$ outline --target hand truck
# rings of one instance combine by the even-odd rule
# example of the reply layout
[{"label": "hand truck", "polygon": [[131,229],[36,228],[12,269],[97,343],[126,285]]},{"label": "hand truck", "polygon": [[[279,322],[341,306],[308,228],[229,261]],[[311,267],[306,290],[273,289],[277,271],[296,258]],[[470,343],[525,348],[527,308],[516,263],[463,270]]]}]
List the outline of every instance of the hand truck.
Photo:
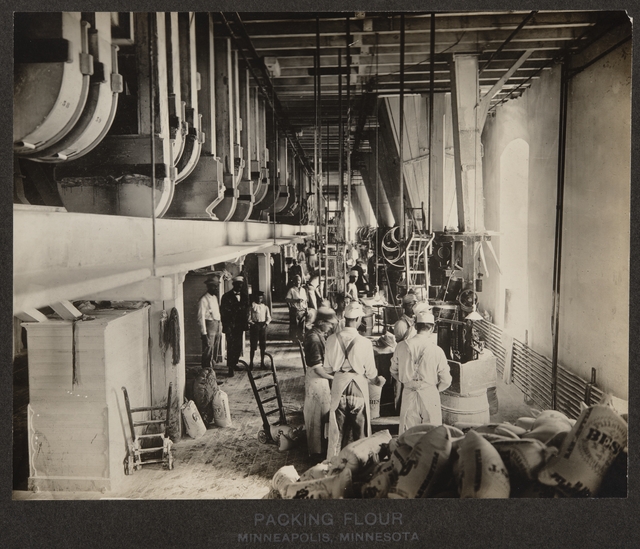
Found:
[{"label": "hand truck", "polygon": [[[128,441],[128,453],[124,463],[125,474],[130,475],[144,465],[155,463],[161,463],[169,470],[173,469],[172,441],[168,436],[168,428],[171,406],[172,382],[169,386],[166,406],[151,406],[131,408],[126,388],[122,387],[132,439]],[[154,411],[164,411],[164,417],[157,419],[134,421],[133,414],[143,412],[152,412]],[[159,433],[151,433],[137,434],[136,427],[145,427],[150,426],[164,427],[164,431]],[[156,441],[156,446],[141,447],[141,441],[153,441],[161,438],[161,441]],[[161,453],[161,457],[157,456]]]},{"label": "hand truck", "polygon": [[[259,410],[263,423],[263,428],[258,432],[258,441],[263,444],[268,443],[278,444],[279,441],[272,434],[272,427],[288,425],[286,419],[273,358],[269,353],[265,353],[270,365],[266,372],[255,374],[250,366],[245,362],[241,361],[247,373]],[[264,405],[275,401],[278,407],[268,410],[266,410]],[[277,413],[280,418],[273,424],[269,422],[269,417]]]}]

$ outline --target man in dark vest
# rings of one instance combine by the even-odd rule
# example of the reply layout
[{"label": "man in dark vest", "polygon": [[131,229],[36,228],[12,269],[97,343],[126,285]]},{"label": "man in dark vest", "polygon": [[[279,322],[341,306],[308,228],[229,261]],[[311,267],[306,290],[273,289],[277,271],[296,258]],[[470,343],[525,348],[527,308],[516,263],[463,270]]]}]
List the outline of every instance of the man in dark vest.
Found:
[{"label": "man in dark vest", "polygon": [[221,299],[220,310],[223,332],[226,336],[227,346],[227,355],[228,377],[234,376],[234,370],[242,353],[243,336],[248,327],[250,304],[248,295],[243,291],[244,279],[242,276],[235,276],[232,281],[232,289],[224,294]]}]

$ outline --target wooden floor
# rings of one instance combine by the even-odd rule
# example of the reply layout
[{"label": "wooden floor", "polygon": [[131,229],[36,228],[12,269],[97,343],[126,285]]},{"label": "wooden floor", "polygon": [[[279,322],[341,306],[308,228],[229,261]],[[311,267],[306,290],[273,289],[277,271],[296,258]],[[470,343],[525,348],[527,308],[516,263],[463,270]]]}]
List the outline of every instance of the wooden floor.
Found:
[{"label": "wooden floor", "polygon": [[[301,473],[311,466],[304,438],[296,447],[281,453],[274,444],[261,444],[256,436],[262,427],[262,421],[246,372],[239,372],[232,378],[225,377],[226,365],[220,364],[216,369],[219,380],[224,381],[220,388],[228,394],[233,425],[225,428],[210,427],[204,436],[196,440],[186,436],[173,446],[175,462],[173,471],[164,470],[161,465],[146,466],[125,479],[124,485],[117,490],[104,494],[97,492],[45,492],[35,493],[20,489],[14,489],[13,499],[103,499],[108,498],[147,499],[260,499],[268,494],[274,473],[283,465],[293,465]],[[268,330],[268,352],[273,356],[282,395],[285,413],[288,423],[295,427],[303,424],[304,377],[298,347],[293,345],[288,338],[288,316],[284,305],[275,305],[274,320]],[[498,386],[500,412],[491,421],[512,421],[521,416],[528,415],[529,407],[524,404],[522,393],[512,385],[507,386],[500,382]]]}]

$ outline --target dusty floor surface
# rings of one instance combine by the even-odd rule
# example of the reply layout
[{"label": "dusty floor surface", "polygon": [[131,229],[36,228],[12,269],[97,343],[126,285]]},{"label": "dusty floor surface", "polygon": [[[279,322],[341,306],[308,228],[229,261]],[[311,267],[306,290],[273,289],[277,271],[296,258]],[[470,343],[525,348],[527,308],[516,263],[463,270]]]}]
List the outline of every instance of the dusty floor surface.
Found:
[{"label": "dusty floor surface", "polygon": [[[42,499],[260,499],[268,494],[274,473],[283,465],[293,465],[301,473],[311,466],[304,439],[292,449],[280,453],[276,445],[259,443],[257,436],[262,427],[262,421],[246,372],[239,372],[232,378],[225,377],[226,365],[220,364],[216,369],[219,380],[224,381],[220,388],[228,394],[233,425],[225,428],[210,427],[204,436],[195,440],[185,436],[173,446],[175,462],[173,470],[169,471],[156,464],[146,466],[127,477],[119,489],[104,494],[99,492],[31,492],[24,489],[15,489],[12,496],[14,500]],[[294,427],[303,425],[304,376],[299,351],[288,339],[287,313],[283,306],[274,307],[274,321],[269,329],[268,352],[274,357],[287,422]],[[498,387],[499,412],[491,417],[492,421],[513,421],[519,417],[529,415],[530,408],[524,404],[523,394],[513,385],[506,385],[499,380]]]}]

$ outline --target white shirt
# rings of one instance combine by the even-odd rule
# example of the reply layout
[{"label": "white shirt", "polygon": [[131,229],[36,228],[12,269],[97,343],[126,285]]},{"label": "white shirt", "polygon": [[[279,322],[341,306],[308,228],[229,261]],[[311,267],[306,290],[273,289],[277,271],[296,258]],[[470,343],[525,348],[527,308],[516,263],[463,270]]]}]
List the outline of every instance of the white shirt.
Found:
[{"label": "white shirt", "polygon": [[262,322],[271,323],[271,316],[269,308],[265,303],[258,303],[254,302],[251,306],[250,315],[250,322],[255,323]]},{"label": "white shirt", "polygon": [[407,387],[416,389],[426,385],[437,387],[440,392],[449,387],[452,381],[450,370],[446,356],[443,350],[435,344],[432,335],[427,333],[420,333],[409,339],[401,341],[397,346],[391,361],[390,374],[397,379]]},{"label": "white shirt", "polygon": [[206,327],[206,320],[221,320],[218,299],[216,295],[212,295],[207,292],[200,298],[198,306],[198,322],[202,334],[206,335],[207,332]]},{"label": "white shirt", "polygon": [[347,349],[353,339],[355,343],[349,352],[349,360],[346,364],[345,354],[338,340],[338,334],[331,334],[327,340],[325,350],[325,358],[324,367],[330,374],[342,370],[352,370],[370,380],[375,379],[378,374],[375,361],[372,343],[366,338],[358,334],[357,329],[353,327],[345,327],[340,331],[339,335]]}]

